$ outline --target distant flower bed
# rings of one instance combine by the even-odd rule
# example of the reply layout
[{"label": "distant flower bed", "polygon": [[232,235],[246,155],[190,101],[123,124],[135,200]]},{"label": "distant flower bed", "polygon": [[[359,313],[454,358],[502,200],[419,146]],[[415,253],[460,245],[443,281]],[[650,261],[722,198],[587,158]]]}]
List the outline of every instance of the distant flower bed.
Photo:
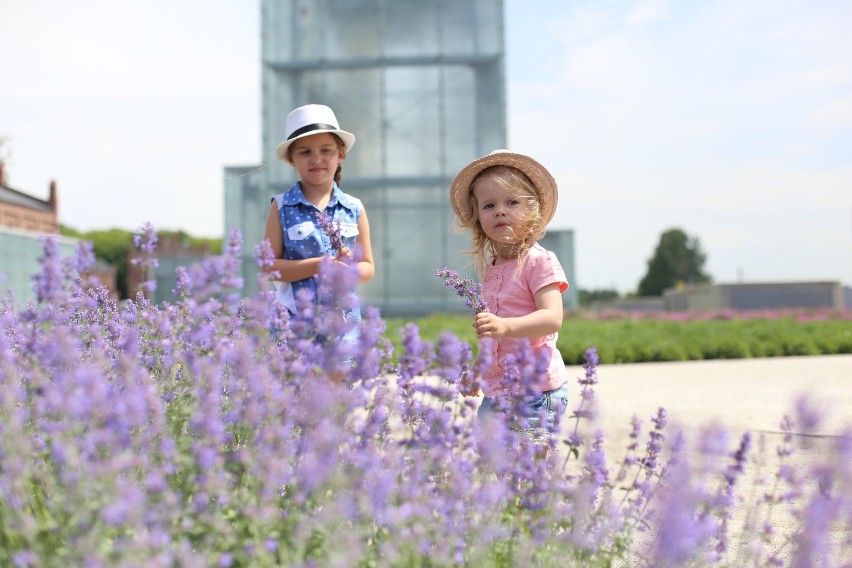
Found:
[{"label": "distant flower bed", "polygon": [[[707,426],[694,441],[669,428],[664,408],[649,417],[624,417],[633,426],[621,457],[605,455],[605,432],[595,429],[591,403],[598,378],[598,352],[587,344],[566,420],[557,431],[525,431],[501,419],[481,425],[475,421],[475,399],[459,397],[459,377],[473,357],[469,344],[448,332],[428,342],[411,321],[398,329],[399,350],[386,339],[386,322],[368,308],[355,340],[338,340],[352,330],[338,314],[347,301],[349,267],[328,265],[322,274],[318,306],[302,300],[292,317],[275,302],[265,279],[257,297],[240,298],[240,236],[233,231],[223,253],[194,270],[179,270],[174,302],[155,306],[140,296],[120,309],[105,290],[88,285],[85,276],[92,252],[82,245],[77,258],[60,260],[55,242],[46,239],[42,269],[34,283],[38,300],[21,310],[7,299],[0,303],[0,566],[614,566],[841,566],[850,544],[848,525],[852,511],[852,437],[831,439],[804,463],[795,462],[797,435],[818,430],[821,413],[804,399],[778,422],[784,441],[763,450],[764,439],[747,433],[735,438],[721,426]],[[143,267],[155,265],[155,239],[149,226],[138,238]],[[533,376],[534,357],[520,357],[512,374],[523,379]],[[260,246],[257,257],[261,266],[271,261],[270,247]],[[773,523],[781,515],[795,520],[787,529]],[[757,479],[744,474],[750,466],[764,468]],[[748,512],[734,523],[734,509]]]},{"label": "distant flower bed", "polygon": [[631,321],[654,320],[674,321],[755,320],[766,320],[770,321],[788,319],[798,321],[852,321],[852,309],[816,308],[785,308],[783,309],[749,310],[696,310],[675,312],[669,311],[640,311],[606,310],[577,311],[567,315],[573,318],[595,320],[627,320]]}]

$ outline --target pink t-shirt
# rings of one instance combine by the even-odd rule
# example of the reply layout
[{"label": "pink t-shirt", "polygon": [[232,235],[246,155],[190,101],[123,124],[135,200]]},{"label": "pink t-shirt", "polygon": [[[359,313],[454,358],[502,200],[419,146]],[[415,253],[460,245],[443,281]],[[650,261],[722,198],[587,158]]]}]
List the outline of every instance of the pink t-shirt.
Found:
[{"label": "pink t-shirt", "polygon": [[[497,266],[487,266],[483,286],[483,296],[490,311],[501,317],[513,317],[526,315],[536,310],[534,294],[547,285],[558,283],[561,294],[569,288],[566,276],[555,254],[534,243],[519,270],[516,259]],[[491,365],[484,374],[482,389],[487,398],[511,393],[515,389],[519,390],[520,385],[504,384],[506,355],[517,353],[528,342],[533,349],[537,361],[541,356],[549,361],[546,372],[538,378],[535,388],[542,392],[559,388],[567,379],[567,371],[556,345],[558,333],[532,339],[504,338],[496,340],[480,340],[480,350],[489,349]]]}]

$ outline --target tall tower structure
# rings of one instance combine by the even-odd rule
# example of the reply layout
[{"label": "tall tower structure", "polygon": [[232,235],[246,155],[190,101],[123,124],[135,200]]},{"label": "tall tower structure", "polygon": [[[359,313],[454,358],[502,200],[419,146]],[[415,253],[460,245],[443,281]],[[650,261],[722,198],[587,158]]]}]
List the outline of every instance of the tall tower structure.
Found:
[{"label": "tall tower structure", "polygon": [[[503,7],[502,0],[262,0],[262,80],[263,168],[226,168],[225,185],[226,228],[239,227],[243,232],[248,258],[263,237],[264,223],[272,196],[289,188],[297,179],[290,165],[274,159],[275,148],[284,138],[285,117],[290,110],[303,104],[318,103],[333,107],[342,128],[355,134],[358,140],[344,163],[341,188],[363,200],[370,222],[377,277],[359,288],[364,304],[380,306],[384,315],[410,315],[463,309],[463,303],[443,289],[434,272],[445,265],[470,275],[469,257],[459,254],[467,248],[469,237],[455,233],[447,189],[455,174],[468,162],[492,150],[506,146]],[[254,262],[243,263],[255,270]]]}]

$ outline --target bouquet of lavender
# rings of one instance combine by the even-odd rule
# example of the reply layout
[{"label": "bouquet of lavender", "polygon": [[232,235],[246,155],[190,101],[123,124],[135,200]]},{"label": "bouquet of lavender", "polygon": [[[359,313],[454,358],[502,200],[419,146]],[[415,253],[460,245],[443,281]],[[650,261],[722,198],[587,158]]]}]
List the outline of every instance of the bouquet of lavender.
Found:
[{"label": "bouquet of lavender", "polygon": [[466,299],[466,304],[474,315],[479,313],[489,311],[482,294],[482,285],[466,277],[461,277],[457,271],[445,267],[436,271],[436,276],[442,278],[444,285]]},{"label": "bouquet of lavender", "polygon": [[317,213],[317,221],[320,227],[328,236],[330,238],[332,253],[336,256],[343,248],[343,242],[341,234],[341,224],[339,220],[335,221],[332,217],[324,211]]}]

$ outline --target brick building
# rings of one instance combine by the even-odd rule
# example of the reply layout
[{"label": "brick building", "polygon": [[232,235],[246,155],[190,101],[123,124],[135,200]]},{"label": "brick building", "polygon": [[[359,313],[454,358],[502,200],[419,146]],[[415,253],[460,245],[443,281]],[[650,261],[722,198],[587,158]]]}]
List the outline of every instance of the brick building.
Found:
[{"label": "brick building", "polygon": [[48,200],[42,200],[19,191],[8,186],[6,180],[4,164],[0,161],[0,226],[45,234],[58,234],[60,230],[59,223],[57,189],[55,180],[50,182]]},{"label": "brick building", "polygon": [[[10,187],[7,183],[4,165],[0,160],[0,297],[9,294],[19,302],[24,303],[35,298],[32,289],[32,276],[39,271],[39,260],[43,253],[43,245],[40,239],[44,234],[59,238],[60,253],[63,257],[73,255],[77,240],[60,236],[60,224],[58,210],[57,183],[51,180],[47,201],[37,198]],[[116,297],[116,272],[114,268],[97,261],[89,272]]]}]

